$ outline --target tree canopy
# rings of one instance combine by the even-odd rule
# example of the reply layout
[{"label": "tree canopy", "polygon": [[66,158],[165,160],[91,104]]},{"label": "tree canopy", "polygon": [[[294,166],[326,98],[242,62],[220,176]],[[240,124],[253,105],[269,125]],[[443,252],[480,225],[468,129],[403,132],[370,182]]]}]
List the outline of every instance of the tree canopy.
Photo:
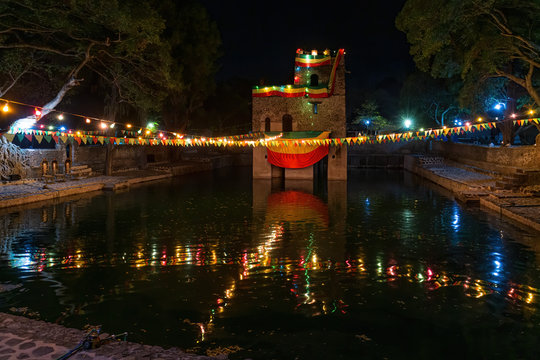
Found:
[{"label": "tree canopy", "polygon": [[428,127],[432,124],[447,125],[453,115],[456,115],[461,110],[457,101],[457,93],[461,85],[460,81],[454,78],[450,79],[435,79],[428,74],[421,72],[415,72],[408,76],[403,85],[400,96],[400,107],[408,114],[414,114],[418,123]]},{"label": "tree canopy", "polygon": [[539,76],[540,66],[540,2],[536,0],[407,0],[396,20],[396,26],[406,34],[411,47],[410,52],[419,69],[437,77],[451,78],[460,75],[464,82],[464,90],[471,89],[468,85],[480,82],[492,77],[503,77],[525,89],[528,95],[540,106]]},{"label": "tree canopy", "polygon": [[[32,101],[43,106],[42,117],[54,110],[70,90],[91,80],[93,86],[101,84],[101,96],[110,107],[117,108],[119,103],[129,104],[143,113],[162,113],[165,98],[173,96],[175,100],[183,103],[195,93],[199,99],[204,97],[213,82],[214,69],[219,45],[219,34],[202,7],[191,1],[182,2],[147,0],[72,0],[66,1],[0,0],[0,96],[15,94],[21,95],[23,101]],[[38,96],[32,91],[38,87],[45,89]],[[29,120],[39,120],[34,116],[30,116]]]}]

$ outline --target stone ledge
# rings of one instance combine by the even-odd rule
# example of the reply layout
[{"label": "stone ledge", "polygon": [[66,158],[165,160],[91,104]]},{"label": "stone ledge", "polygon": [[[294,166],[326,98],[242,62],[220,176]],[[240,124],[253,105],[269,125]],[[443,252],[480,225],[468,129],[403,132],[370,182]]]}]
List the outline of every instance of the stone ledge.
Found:
[{"label": "stone ledge", "polygon": [[[55,324],[4,313],[0,313],[0,359],[56,359],[77,346],[86,333],[81,330],[68,328]],[[121,341],[123,342],[111,342],[97,348],[86,351],[80,351],[71,356],[69,360],[92,359],[101,360],[132,359],[195,360],[227,359],[227,355],[223,354],[215,357],[211,357],[186,353],[177,348],[165,349],[161,347]],[[108,336],[104,334],[102,338]]]}]

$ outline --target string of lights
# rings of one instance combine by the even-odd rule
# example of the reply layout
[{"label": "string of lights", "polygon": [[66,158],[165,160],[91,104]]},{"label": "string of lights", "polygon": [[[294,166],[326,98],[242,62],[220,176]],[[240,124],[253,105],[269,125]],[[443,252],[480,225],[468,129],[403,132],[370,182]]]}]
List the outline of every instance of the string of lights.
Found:
[{"label": "string of lights", "polygon": [[[518,114],[512,114],[507,118],[493,122],[484,122],[484,118],[478,117],[475,125],[468,121],[453,127],[444,126],[437,129],[430,129],[408,130],[404,132],[374,135],[359,135],[354,137],[319,139],[301,139],[293,140],[276,137],[265,137],[263,132],[219,137],[208,137],[196,135],[187,135],[165,130],[156,130],[156,123],[150,123],[145,127],[138,127],[138,131],[130,130],[134,127],[128,123],[123,123],[95,117],[52,109],[48,113],[57,113],[56,118],[60,121],[66,120],[64,114],[84,119],[85,123],[99,122],[99,127],[104,135],[106,130],[113,129],[118,126],[124,127],[125,131],[120,129],[121,136],[95,136],[96,131],[88,131],[67,129],[63,126],[56,129],[52,126],[46,127],[43,123],[36,127],[40,129],[24,128],[10,129],[8,137],[13,140],[15,134],[64,136],[71,137],[94,137],[93,143],[113,141],[119,144],[128,144],[135,145],[139,144],[160,145],[195,146],[290,146],[313,145],[332,145],[337,146],[369,143],[396,142],[403,140],[420,140],[430,137],[448,136],[454,134],[485,130],[495,128],[498,123],[512,121],[518,125],[526,125],[530,123],[540,125],[539,118],[530,118],[518,119]],[[40,121],[43,107],[17,101],[0,98],[5,104],[0,106],[5,113],[10,111],[9,104],[13,104],[33,108],[36,121]],[[536,113],[532,109],[528,111],[528,116]],[[135,136],[135,138],[128,138],[128,136]],[[410,121],[406,128],[411,126]]]}]

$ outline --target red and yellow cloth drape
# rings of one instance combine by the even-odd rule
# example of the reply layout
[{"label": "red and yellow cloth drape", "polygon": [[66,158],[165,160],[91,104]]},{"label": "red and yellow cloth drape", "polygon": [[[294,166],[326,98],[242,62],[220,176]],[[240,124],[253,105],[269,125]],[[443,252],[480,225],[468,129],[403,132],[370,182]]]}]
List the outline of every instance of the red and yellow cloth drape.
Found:
[{"label": "red and yellow cloth drape", "polygon": [[[272,141],[267,146],[267,161],[273,165],[283,168],[304,168],[312,165],[324,158],[328,153],[329,149],[329,145],[323,140],[328,138],[330,132],[296,132],[284,133],[275,146]],[[266,137],[272,137],[274,133],[265,133]],[[317,140],[321,140],[320,144]]]},{"label": "red and yellow cloth drape", "polygon": [[[265,87],[255,86],[252,90],[252,97],[269,97],[273,96],[286,97],[290,98],[295,97],[324,98],[332,96],[334,91],[336,74],[337,68],[344,54],[344,49],[340,49],[334,59],[328,84],[322,86],[288,85],[266,86]],[[298,66],[308,66],[305,61],[309,60],[310,64],[309,66],[314,66],[331,65],[331,59],[329,56],[325,56],[315,59],[308,59],[301,58],[297,56],[296,61]],[[305,59],[302,62],[303,65],[298,64],[299,59]],[[326,58],[329,58],[327,62]]]}]

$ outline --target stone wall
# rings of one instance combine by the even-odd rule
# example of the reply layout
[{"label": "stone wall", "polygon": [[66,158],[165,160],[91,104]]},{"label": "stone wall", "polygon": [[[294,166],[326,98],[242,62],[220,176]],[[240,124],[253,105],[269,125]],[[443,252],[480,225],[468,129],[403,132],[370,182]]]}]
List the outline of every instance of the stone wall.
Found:
[{"label": "stone wall", "polygon": [[[164,146],[115,146],[113,158],[113,171],[135,168],[145,168],[148,164],[155,163],[180,160],[184,149],[180,147]],[[79,146],[76,144],[69,149],[70,157],[73,166],[82,165],[88,165],[94,172],[99,174],[104,172],[106,153],[106,146],[102,145]],[[60,172],[64,172],[64,164],[68,157],[68,153],[66,145],[60,144],[54,149],[22,149],[29,156],[31,169],[27,177],[33,178],[41,176],[41,163],[45,158],[50,164],[54,159],[59,163]]]},{"label": "stone wall", "polygon": [[[344,137],[346,133],[345,84],[345,71],[344,58],[338,67],[336,73],[336,81],[334,95],[328,98],[319,98],[315,99],[309,98],[258,97],[253,98],[252,109],[253,131],[265,131],[265,119],[269,118],[271,122],[271,131],[282,131],[282,120],[284,115],[291,115],[293,122],[293,131],[314,131],[331,130],[333,137]],[[317,114],[314,113],[313,103],[317,102]]]},{"label": "stone wall", "polygon": [[[331,137],[346,137],[346,116],[345,61],[344,56],[336,70],[334,94],[327,98],[314,98],[304,97],[288,98],[276,96],[270,97],[253,97],[252,102],[252,128],[254,132],[265,131],[266,119],[270,119],[270,131],[283,131],[283,120],[285,116],[292,118],[292,131],[331,131]],[[347,180],[347,149],[330,148],[328,159],[328,180]],[[253,154],[253,178],[270,178],[281,173],[281,170],[267,163],[266,150],[254,149]],[[318,74],[320,83],[327,82],[332,66],[314,68],[299,69],[307,73],[303,77],[303,82],[307,81],[309,71]],[[311,166],[309,169],[286,169],[285,177],[300,179],[313,178],[313,170]]]},{"label": "stone wall", "polygon": [[433,152],[448,159],[503,173],[510,173],[514,172],[516,168],[540,170],[540,147],[533,145],[527,146],[505,147],[494,147],[447,142],[438,142],[433,142]]}]

